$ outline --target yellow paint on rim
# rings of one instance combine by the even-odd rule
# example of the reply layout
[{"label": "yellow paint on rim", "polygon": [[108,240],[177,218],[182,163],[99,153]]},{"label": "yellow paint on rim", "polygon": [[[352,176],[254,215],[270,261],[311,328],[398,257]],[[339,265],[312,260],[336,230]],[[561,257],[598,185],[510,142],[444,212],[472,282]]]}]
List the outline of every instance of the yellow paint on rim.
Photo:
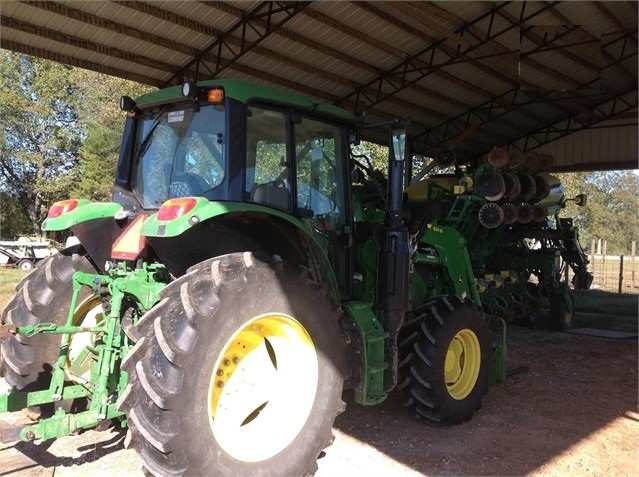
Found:
[{"label": "yellow paint on rim", "polygon": [[469,329],[462,329],[453,338],[448,348],[446,355],[444,372],[447,389],[451,397],[457,400],[461,400],[467,397],[471,393],[475,386],[478,378],[481,364],[481,347],[478,339],[475,333]]},{"label": "yellow paint on rim", "polygon": [[272,457],[289,446],[302,429],[312,410],[318,385],[318,359],[312,339],[304,327],[293,317],[279,312],[257,316],[238,329],[226,344],[217,360],[211,376],[208,395],[208,418],[214,437],[223,450],[236,459],[247,462],[258,462]]},{"label": "yellow paint on rim", "polygon": [[571,310],[565,305],[564,304],[565,308],[563,311],[562,320],[563,318],[564,323],[566,326],[570,324],[572,320],[573,314],[572,310]]},{"label": "yellow paint on rim", "polygon": [[[87,347],[93,348],[95,345],[96,333],[86,333],[71,334],[65,369],[65,373],[68,379],[76,383],[86,383],[90,381],[93,363],[97,360],[97,355],[87,349]],[[73,325],[90,327],[98,325],[104,318],[101,297],[92,295],[83,300],[77,307],[73,319]]]}]

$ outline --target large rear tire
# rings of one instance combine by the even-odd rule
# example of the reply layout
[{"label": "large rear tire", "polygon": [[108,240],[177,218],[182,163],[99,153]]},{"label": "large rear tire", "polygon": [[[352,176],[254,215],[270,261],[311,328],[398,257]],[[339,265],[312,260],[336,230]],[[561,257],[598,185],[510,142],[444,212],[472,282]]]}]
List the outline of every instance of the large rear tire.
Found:
[{"label": "large rear tire", "polygon": [[482,398],[487,390],[491,357],[491,340],[487,322],[470,301],[463,301],[455,296],[441,296],[419,308],[415,312],[416,319],[400,332],[400,387],[404,394],[404,406],[411,409],[429,424],[448,426],[469,420],[480,407]]},{"label": "large rear tire", "polygon": [[[86,257],[80,254],[77,247],[53,255],[42,260],[36,268],[17,285],[15,294],[2,312],[2,322],[21,326],[36,325],[42,323],[66,324],[72,293],[71,279],[76,270],[95,274],[95,269]],[[26,337],[22,335],[11,336],[3,340],[0,346],[0,376],[11,386],[24,391],[34,391],[49,388],[53,366],[58,358],[61,336],[53,334],[38,334],[32,337]],[[81,292],[79,303],[91,293],[87,289]]]},{"label": "large rear tire", "polygon": [[339,312],[329,301],[325,289],[308,283],[305,276],[282,265],[262,263],[250,253],[235,253],[202,262],[165,288],[160,303],[145,315],[138,325],[142,338],[122,363],[129,376],[129,386],[120,400],[120,409],[126,410],[130,431],[127,442],[138,451],[147,470],[156,475],[211,475],[228,476],[311,475],[317,468],[316,460],[323,448],[332,443],[332,425],[344,406],[341,396],[343,384],[342,366],[344,347],[338,324]]}]

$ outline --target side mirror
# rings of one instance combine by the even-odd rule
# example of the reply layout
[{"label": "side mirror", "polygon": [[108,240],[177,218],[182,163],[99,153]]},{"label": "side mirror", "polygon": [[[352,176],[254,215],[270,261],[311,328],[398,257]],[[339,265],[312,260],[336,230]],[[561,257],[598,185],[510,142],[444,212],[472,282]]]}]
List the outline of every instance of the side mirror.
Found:
[{"label": "side mirror", "polygon": [[403,129],[395,129],[391,130],[391,135],[392,151],[393,157],[390,159],[397,161],[404,161],[405,157],[406,143],[406,130],[402,128]]},{"label": "side mirror", "polygon": [[359,131],[355,130],[349,132],[349,144],[356,146],[360,145],[361,141],[360,138]]},{"label": "side mirror", "polygon": [[136,106],[136,102],[130,97],[128,96],[122,96],[120,99],[120,109],[125,112],[130,112],[134,111]]}]

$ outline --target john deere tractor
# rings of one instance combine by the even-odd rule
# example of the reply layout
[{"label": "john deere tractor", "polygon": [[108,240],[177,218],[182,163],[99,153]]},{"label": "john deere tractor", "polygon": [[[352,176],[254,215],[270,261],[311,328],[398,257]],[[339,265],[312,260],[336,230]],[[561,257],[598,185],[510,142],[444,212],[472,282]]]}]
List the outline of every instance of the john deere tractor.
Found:
[{"label": "john deere tractor", "polygon": [[[70,232],[78,243],[45,260],[21,282],[2,315],[0,376],[11,390],[0,397],[0,412],[30,408],[40,419],[22,427],[0,426],[2,439],[45,440],[108,423],[128,428],[127,444],[137,450],[147,471],[155,475],[311,475],[316,469],[316,458],[332,440],[331,430],[337,415],[343,410],[342,389],[354,389],[354,402],[366,406],[381,403],[391,391],[401,393],[405,406],[431,424],[452,425],[472,418],[490,381],[503,378],[505,349],[500,318],[483,304],[468,251],[470,238],[452,222],[422,211],[436,205],[410,203],[404,189],[406,132],[402,119],[363,127],[352,114],[301,96],[233,80],[212,80],[159,90],[136,99],[121,97],[121,109],[127,114],[111,202],[102,204],[74,198],[53,204],[42,227],[48,232]],[[364,127],[382,129],[388,137],[389,155],[387,174],[374,170],[367,158],[352,152]]]}]

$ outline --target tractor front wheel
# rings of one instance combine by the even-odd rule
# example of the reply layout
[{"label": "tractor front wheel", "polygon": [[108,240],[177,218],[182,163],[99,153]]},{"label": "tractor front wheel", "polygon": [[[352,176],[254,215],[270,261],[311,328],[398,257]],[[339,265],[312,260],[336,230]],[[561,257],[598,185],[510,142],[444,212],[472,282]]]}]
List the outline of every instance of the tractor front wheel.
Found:
[{"label": "tractor front wheel", "polygon": [[574,308],[574,295],[570,290],[566,290],[563,292],[557,292],[552,294],[550,298],[550,326],[554,329],[564,331],[572,329],[575,325]]},{"label": "tractor front wheel", "polygon": [[480,407],[482,397],[487,390],[491,357],[491,340],[487,322],[470,301],[463,301],[455,296],[442,296],[418,308],[415,313],[416,319],[402,330],[400,337],[400,388],[404,394],[404,406],[410,408],[430,424],[448,426],[469,420]]},{"label": "tractor front wheel", "polygon": [[250,253],[236,253],[202,262],[163,289],[161,302],[141,319],[138,327],[143,337],[123,362],[123,368],[129,372],[129,384],[119,406],[127,412],[130,429],[129,442],[139,453],[147,470],[154,475],[310,475],[317,469],[316,460],[323,448],[332,443],[332,425],[344,406],[341,396],[343,384],[342,364],[344,348],[338,325],[339,312],[329,301],[325,289],[308,283],[307,277],[279,263],[270,264],[258,260]]}]

